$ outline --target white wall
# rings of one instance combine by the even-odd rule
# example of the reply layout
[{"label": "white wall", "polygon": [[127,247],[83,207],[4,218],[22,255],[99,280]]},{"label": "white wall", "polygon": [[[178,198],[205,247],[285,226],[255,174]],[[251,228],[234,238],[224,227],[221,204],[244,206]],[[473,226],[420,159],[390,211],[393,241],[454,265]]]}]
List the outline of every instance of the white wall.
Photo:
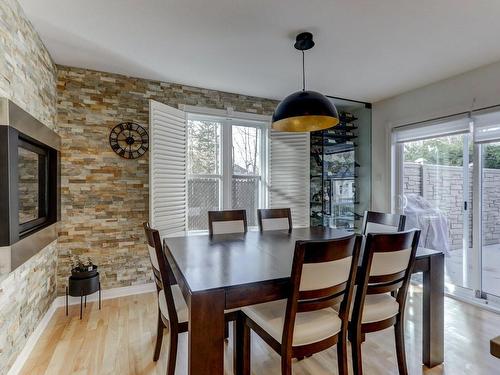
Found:
[{"label": "white wall", "polygon": [[372,210],[391,211],[391,154],[390,131],[393,127],[419,121],[427,120],[438,117],[469,111],[475,97],[474,109],[500,104],[500,61],[433,84],[378,102],[373,104],[372,123]]}]

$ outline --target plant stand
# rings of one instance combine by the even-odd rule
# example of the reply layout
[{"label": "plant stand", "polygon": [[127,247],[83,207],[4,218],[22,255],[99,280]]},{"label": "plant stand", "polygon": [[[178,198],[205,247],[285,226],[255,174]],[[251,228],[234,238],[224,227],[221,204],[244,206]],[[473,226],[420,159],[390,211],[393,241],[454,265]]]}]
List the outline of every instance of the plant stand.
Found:
[{"label": "plant stand", "polygon": [[93,276],[85,278],[78,278],[70,275],[68,285],[66,288],[66,315],[68,315],[68,296],[76,297],[80,297],[80,321],[82,318],[82,312],[83,306],[86,308],[87,296],[96,292],[100,293],[98,295],[99,311],[101,308],[101,286],[99,276],[98,272],[93,275]]}]

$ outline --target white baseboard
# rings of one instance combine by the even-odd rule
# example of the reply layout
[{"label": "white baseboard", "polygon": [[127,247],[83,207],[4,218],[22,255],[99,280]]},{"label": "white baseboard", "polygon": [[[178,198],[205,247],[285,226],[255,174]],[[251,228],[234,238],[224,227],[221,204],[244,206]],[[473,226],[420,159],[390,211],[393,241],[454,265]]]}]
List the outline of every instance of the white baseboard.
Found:
[{"label": "white baseboard", "polygon": [[[58,296],[53,302],[28,339],[23,349],[12,366],[7,373],[7,375],[18,375],[29,357],[36,344],[46,328],[57,309],[65,306],[65,296]],[[135,285],[102,290],[102,300],[104,300],[133,295],[154,292],[156,289],[155,283]],[[69,305],[80,304],[80,297],[70,297],[68,301]],[[98,294],[96,293],[87,298],[87,301],[98,301]]]},{"label": "white baseboard", "polygon": [[57,299],[56,298],[38,324],[38,325],[28,339],[23,349],[19,354],[14,363],[7,373],[7,375],[16,375],[20,372],[32,351],[41,336],[51,319],[57,309],[56,303]]},{"label": "white baseboard", "polygon": [[[133,295],[147,293],[155,291],[156,289],[155,283],[149,283],[147,284],[143,284],[107,289],[102,290],[102,300],[110,299]],[[65,306],[65,296],[58,296],[55,301],[57,309],[59,307]],[[80,304],[80,297],[68,297],[68,304],[71,305]],[[98,301],[98,293],[95,293],[87,297],[87,302]]]}]

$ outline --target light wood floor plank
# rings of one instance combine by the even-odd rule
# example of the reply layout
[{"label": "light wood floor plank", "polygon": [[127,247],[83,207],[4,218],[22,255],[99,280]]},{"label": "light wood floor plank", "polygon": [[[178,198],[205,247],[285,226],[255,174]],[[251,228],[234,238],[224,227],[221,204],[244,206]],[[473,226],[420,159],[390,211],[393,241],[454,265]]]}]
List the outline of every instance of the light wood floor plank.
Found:
[{"label": "light wood floor plank", "polygon": [[[21,375],[115,375],[158,375],[166,373],[168,337],[166,333],[160,359],[156,364],[152,360],[156,331],[157,307],[154,293],[150,293],[103,301],[102,311],[98,311],[97,304],[89,303],[84,313],[84,319],[79,321],[79,306],[70,306],[70,314],[67,318],[63,308],[58,310],[40,339],[23,369]],[[421,366],[421,290],[414,287],[410,292],[407,307],[406,339],[409,374],[442,375],[489,375],[500,373],[500,360],[489,355],[489,340],[500,334],[500,315],[449,298],[445,299],[445,364],[429,370]],[[393,329],[367,335],[367,340],[363,345],[365,373],[369,375],[384,375],[397,374]],[[298,362],[293,362],[294,374],[309,375],[337,374],[336,352],[333,348]],[[252,374],[280,374],[280,357],[271,350],[256,336],[252,334]],[[187,334],[180,334],[176,374],[187,374]],[[225,346],[225,374],[232,374],[232,342]]]}]

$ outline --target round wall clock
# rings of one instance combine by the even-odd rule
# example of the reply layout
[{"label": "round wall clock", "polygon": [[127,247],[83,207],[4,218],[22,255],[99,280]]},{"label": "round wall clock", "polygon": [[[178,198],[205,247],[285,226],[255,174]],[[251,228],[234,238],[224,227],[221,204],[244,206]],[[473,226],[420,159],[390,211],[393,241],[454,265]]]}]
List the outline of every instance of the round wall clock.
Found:
[{"label": "round wall clock", "polygon": [[112,149],[120,156],[127,159],[135,159],[140,157],[148,151],[149,143],[149,137],[147,131],[141,126],[132,122],[124,122],[115,126],[111,131],[109,137],[109,142]]}]

